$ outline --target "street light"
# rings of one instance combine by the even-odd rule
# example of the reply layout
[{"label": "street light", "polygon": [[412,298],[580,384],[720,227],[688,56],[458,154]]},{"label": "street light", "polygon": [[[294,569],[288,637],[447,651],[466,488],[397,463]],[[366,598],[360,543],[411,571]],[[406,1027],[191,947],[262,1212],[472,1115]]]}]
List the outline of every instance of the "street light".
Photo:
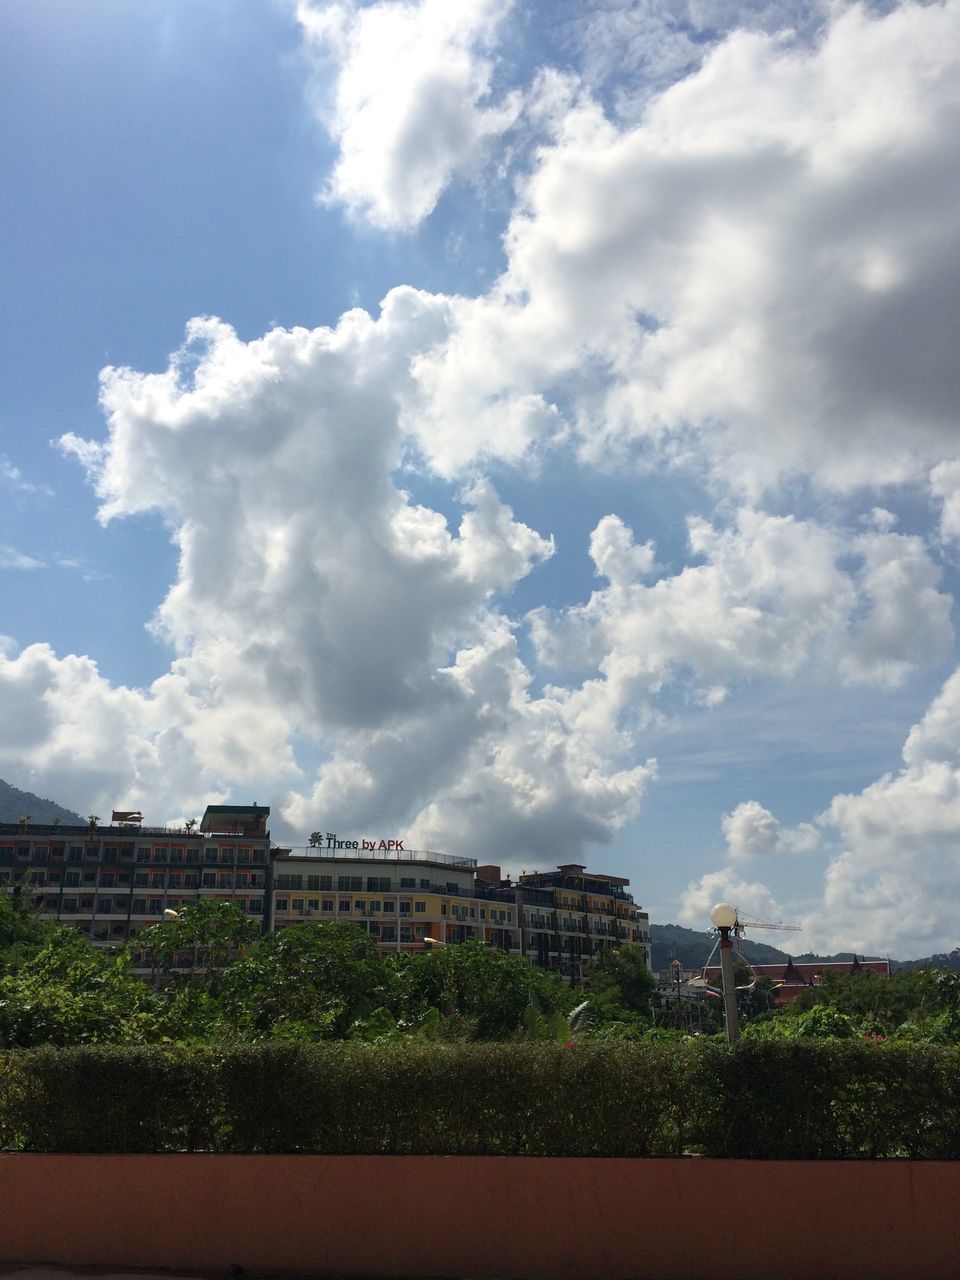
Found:
[{"label": "street light", "polygon": [[720,950],[722,983],[726,1029],[728,1041],[732,1044],[736,1041],[739,1031],[738,1027],[733,954],[733,944],[730,935],[737,922],[737,913],[735,908],[727,903],[717,903],[711,911],[710,917],[713,924],[720,932]]}]

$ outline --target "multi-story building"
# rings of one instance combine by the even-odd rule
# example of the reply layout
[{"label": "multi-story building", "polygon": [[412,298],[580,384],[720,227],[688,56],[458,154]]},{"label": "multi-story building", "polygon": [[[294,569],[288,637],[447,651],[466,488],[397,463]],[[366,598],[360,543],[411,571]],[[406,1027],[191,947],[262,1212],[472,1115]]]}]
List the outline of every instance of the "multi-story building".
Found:
[{"label": "multi-story building", "polygon": [[478,892],[482,895],[516,902],[521,953],[530,963],[556,972],[577,985],[583,979],[585,963],[604,947],[627,942],[645,947],[648,967],[650,954],[649,915],[634,903],[626,878],[591,872],[580,864],[562,864],[554,871],[522,874],[515,883],[501,879],[499,866],[478,867]]},{"label": "multi-story building", "polygon": [[163,918],[163,912],[206,897],[236,902],[244,911],[267,922],[268,883],[273,855],[267,824],[268,806],[208,806],[198,826],[157,827],[144,825],[140,813],[115,812],[110,825],[69,826],[65,825],[0,824],[0,885],[26,890],[45,913],[88,934],[95,943],[120,944],[132,933]]},{"label": "multi-story building", "polygon": [[29,894],[43,911],[89,935],[96,944],[120,944],[135,932],[162,919],[164,913],[205,898],[232,901],[261,922],[264,933],[306,921],[345,920],[363,927],[383,952],[414,951],[476,938],[580,984],[586,960],[604,946],[629,941],[650,948],[648,916],[634,904],[625,878],[590,872],[582,865],[564,864],[554,872],[522,874],[516,882],[501,877],[499,866],[478,866],[475,859],[430,851],[404,850],[402,841],[351,841],[329,836],[297,850],[273,847],[267,827],[268,806],[208,805],[201,822],[172,827],[145,826],[140,813],[114,811],[110,825],[83,826],[0,824],[0,888],[11,886]]},{"label": "multi-story building", "polygon": [[510,928],[515,922],[515,908],[496,905],[477,899],[475,859],[428,851],[352,849],[351,842],[341,842],[342,848],[315,847],[282,854],[275,863],[272,927],[280,928],[309,919],[324,921],[337,919],[357,924],[376,940],[381,951],[422,950],[427,946],[461,942],[470,938],[494,940],[506,950],[519,950]]}]

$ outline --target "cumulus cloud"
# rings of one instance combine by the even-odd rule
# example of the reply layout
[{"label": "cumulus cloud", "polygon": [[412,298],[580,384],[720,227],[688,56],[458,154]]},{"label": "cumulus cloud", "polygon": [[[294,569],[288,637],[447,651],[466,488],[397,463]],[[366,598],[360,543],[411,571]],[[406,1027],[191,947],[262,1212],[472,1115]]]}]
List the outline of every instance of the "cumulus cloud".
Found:
[{"label": "cumulus cloud", "polygon": [[[553,541],[516,519],[489,481],[478,478],[460,493],[460,524],[454,533],[440,513],[417,502],[394,480],[405,451],[399,417],[412,352],[429,344],[450,323],[446,301],[403,288],[390,293],[377,320],[362,312],[347,313],[335,329],[277,330],[246,344],[218,319],[192,321],[185,346],[159,374],[108,368],[101,379],[109,436],[97,445],[67,435],[62,447],[85,465],[99,494],[103,521],[159,510],[179,549],[179,572],[152,624],[177,653],[170,678],[178,698],[162,682],[144,694],[156,726],[182,735],[206,780],[230,775],[236,734],[247,731],[236,775],[283,779],[281,809],[290,826],[316,824],[335,802],[340,823],[390,817],[420,842],[479,850],[496,830],[518,857],[535,849],[576,852],[589,840],[604,840],[635,812],[656,765],[637,761],[635,743],[616,728],[616,709],[599,711],[581,690],[534,693],[504,606],[514,585],[554,553]],[[311,740],[323,760],[313,779],[302,779],[289,743],[296,734]],[[250,731],[268,707],[274,732]],[[640,570],[650,557],[626,552],[626,559]],[[97,686],[101,699],[129,695]]]},{"label": "cumulus cloud", "polygon": [[[452,474],[486,452],[511,457],[574,432],[584,456],[605,467],[624,452],[676,463],[708,463],[716,476],[753,499],[786,475],[805,474],[836,490],[916,481],[954,449],[960,327],[952,289],[960,263],[960,230],[951,212],[960,202],[960,168],[955,141],[960,125],[960,3],[904,6],[878,17],[857,6],[838,11],[813,46],[758,32],[735,31],[713,48],[701,67],[651,100],[638,124],[618,126],[583,92],[556,121],[554,141],[542,148],[506,234],[509,268],[487,296],[459,302],[450,337],[418,362],[421,446],[438,468]],[[492,417],[512,428],[471,436],[468,425]]]},{"label": "cumulus cloud", "polygon": [[530,615],[531,635],[541,662],[557,667],[598,666],[624,706],[639,694],[655,692],[669,679],[688,674],[699,691],[717,703],[725,682],[764,672],[788,678],[802,671],[852,683],[897,684],[915,666],[948,650],[952,637],[949,596],[938,590],[939,573],[918,537],[871,532],[852,537],[815,521],[775,516],[744,507],[728,528],[695,517],[688,520],[691,557],[702,560],[649,584],[637,580],[651,570],[652,549],[634,546],[632,534],[616,517],[605,517],[590,543],[597,570],[610,584],[595,592],[587,603],[557,612],[537,608]]},{"label": "cumulus cloud", "polygon": [[722,869],[704,875],[697,881],[689,883],[681,898],[680,920],[689,927],[701,930],[710,928],[710,910],[719,901],[728,901],[744,914],[769,922],[779,922],[783,917],[782,908],[767,886],[761,883],[742,880],[734,869]]},{"label": "cumulus cloud", "polygon": [[752,800],[740,803],[732,812],[723,816],[721,826],[727,842],[729,856],[733,861],[767,857],[783,852],[806,852],[817,847],[820,837],[815,827],[808,823],[800,824],[796,829],[783,829],[774,815],[757,801]]},{"label": "cumulus cloud", "polygon": [[495,100],[490,46],[512,0],[420,0],[416,3],[393,0],[362,6],[352,2],[322,3],[301,0],[297,12],[308,47],[323,63],[333,59],[337,65],[333,103],[320,105],[319,113],[340,151],[323,196],[381,228],[411,230],[432,212],[445,187],[456,176],[472,176],[488,142],[510,128],[520,111],[520,95],[514,91]]}]

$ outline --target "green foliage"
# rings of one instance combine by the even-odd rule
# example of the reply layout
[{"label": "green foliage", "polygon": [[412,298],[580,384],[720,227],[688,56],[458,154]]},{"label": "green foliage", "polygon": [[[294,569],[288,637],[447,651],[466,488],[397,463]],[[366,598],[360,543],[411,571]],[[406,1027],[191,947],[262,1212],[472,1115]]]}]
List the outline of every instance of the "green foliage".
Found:
[{"label": "green foliage", "polygon": [[732,1049],[718,1040],[647,1039],[631,1043],[440,1043],[414,1039],[310,1044],[278,1041],[198,1049],[118,1046],[23,1050],[0,1054],[0,1142],[15,1149],[39,1151],[177,1151],[528,1155],[649,1156],[698,1151],[711,1156],[763,1158],[960,1158],[960,1049],[895,1043],[784,1038],[776,1041],[744,1041]]},{"label": "green foliage", "polygon": [[129,941],[130,952],[149,955],[164,973],[170,973],[177,956],[188,956],[195,974],[209,975],[243,952],[257,939],[260,933],[259,921],[246,915],[236,903],[213,899],[201,899],[184,907],[174,917],[140,931]]},{"label": "green foliage", "polygon": [[97,1043],[142,1042],[156,1037],[162,1008],[161,999],[131,972],[128,957],[92,948],[78,933],[66,930],[55,930],[47,943],[16,968],[0,976],[0,1048]]},{"label": "green foliage", "polygon": [[538,1010],[549,1016],[573,1003],[571,995],[555,978],[520,959],[482,942],[470,940],[460,944],[443,946],[403,960],[395,969],[394,1008],[401,1018],[416,1021],[430,1009],[436,1009],[448,1023],[455,1023],[463,1036],[486,1040],[502,1039],[518,1030],[522,1026],[532,995]]},{"label": "green foliage", "polygon": [[656,989],[656,979],[648,967],[646,948],[633,944],[623,944],[616,947],[605,947],[591,962],[587,971],[585,984],[590,993],[591,1001],[607,1018],[618,1018],[624,1013],[648,1015],[651,997]]},{"label": "green foliage", "polygon": [[224,972],[219,989],[224,1026],[230,1031],[253,1040],[275,1037],[284,1039],[309,1040],[344,1037],[353,1023],[384,1004],[390,974],[374,942],[359,926],[338,922],[322,924],[304,923],[266,936]]}]

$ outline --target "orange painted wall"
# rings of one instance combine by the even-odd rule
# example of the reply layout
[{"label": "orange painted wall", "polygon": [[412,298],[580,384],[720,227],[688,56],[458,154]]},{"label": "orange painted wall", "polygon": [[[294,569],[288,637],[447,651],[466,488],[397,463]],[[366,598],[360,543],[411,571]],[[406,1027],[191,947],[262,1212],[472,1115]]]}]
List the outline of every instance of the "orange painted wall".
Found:
[{"label": "orange painted wall", "polygon": [[[515,1278],[558,1277],[699,1280],[722,1274],[753,1280],[954,1280],[960,1272],[960,1162],[791,1162],[463,1157],[161,1156],[77,1156],[0,1154],[0,1262],[226,1270],[233,1263],[251,1269],[386,1275]],[[722,1201],[734,1206],[730,1222],[717,1217]]]}]

